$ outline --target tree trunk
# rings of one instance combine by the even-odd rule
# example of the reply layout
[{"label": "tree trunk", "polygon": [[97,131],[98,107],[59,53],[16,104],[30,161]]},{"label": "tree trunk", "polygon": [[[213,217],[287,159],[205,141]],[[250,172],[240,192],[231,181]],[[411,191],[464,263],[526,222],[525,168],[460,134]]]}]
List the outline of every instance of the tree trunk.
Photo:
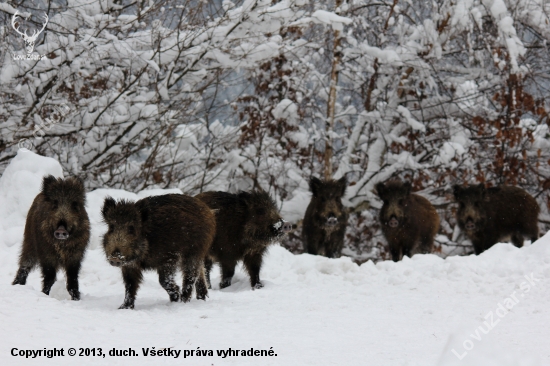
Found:
[{"label": "tree trunk", "polygon": [[[340,43],[341,39],[339,30],[334,30],[333,58],[332,67],[330,78],[330,87],[327,108],[327,112],[325,136],[324,175],[325,180],[332,179],[333,171],[332,165],[333,147],[332,135],[334,127],[335,111],[335,107],[337,96],[337,90],[339,71],[339,65],[341,60]],[[342,0],[336,0],[336,13],[339,14],[339,8],[342,4]]]}]

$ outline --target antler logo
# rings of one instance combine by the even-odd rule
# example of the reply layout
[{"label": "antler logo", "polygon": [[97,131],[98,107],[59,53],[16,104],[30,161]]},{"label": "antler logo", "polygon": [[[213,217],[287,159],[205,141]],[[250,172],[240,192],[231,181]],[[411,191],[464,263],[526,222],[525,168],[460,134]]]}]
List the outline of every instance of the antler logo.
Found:
[{"label": "antler logo", "polygon": [[19,13],[20,12],[16,11],[12,18],[12,26],[16,32],[22,36],[25,42],[25,47],[28,56],[34,51],[35,42],[38,37],[44,30],[47,24],[49,19],[47,14],[45,12],[45,21],[42,28],[38,31],[34,30],[32,35],[27,35],[27,29],[24,33],[20,31],[16,25],[16,21]]}]

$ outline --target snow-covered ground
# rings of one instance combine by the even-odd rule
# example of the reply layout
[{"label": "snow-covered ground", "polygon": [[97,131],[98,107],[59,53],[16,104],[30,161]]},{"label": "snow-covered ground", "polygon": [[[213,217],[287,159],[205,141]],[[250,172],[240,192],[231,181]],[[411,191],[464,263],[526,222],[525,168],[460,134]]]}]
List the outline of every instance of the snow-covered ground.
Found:
[{"label": "snow-covered ground", "polygon": [[[61,169],[55,160],[20,151],[0,181],[0,365],[62,365],[71,363],[115,365],[167,364],[212,365],[496,365],[550,365],[550,235],[545,236],[532,245],[519,249],[509,244],[499,244],[479,256],[440,258],[434,255],[418,255],[399,263],[385,262],[356,265],[348,258],[330,259],[308,255],[293,255],[277,245],[273,246],[266,257],[261,276],[266,288],[252,292],[245,274],[239,267],[232,287],[220,291],[218,269],[214,270],[213,287],[207,300],[171,304],[153,272],[148,273],[138,295],[135,310],[116,310],[123,300],[124,290],[120,270],[108,265],[99,246],[100,235],[105,230],[99,222],[99,210],[104,196],[135,198],[163,192],[141,192],[137,194],[113,190],[98,190],[88,194],[88,208],[93,227],[93,237],[80,276],[81,302],[71,302],[65,288],[65,279],[61,272],[49,296],[42,295],[39,270],[30,274],[27,286],[10,286],[16,270],[26,212],[40,187],[41,177],[45,174],[62,175]],[[54,349],[64,348],[64,357],[28,359],[11,355],[12,351]],[[273,350],[276,356],[217,356],[217,350]],[[144,356],[141,348],[180,350],[179,358]],[[101,348],[105,356],[68,356],[70,347],[77,349],[84,348]],[[134,349],[139,356],[114,357],[107,354],[114,348],[120,350]],[[183,361],[184,351],[212,350],[213,356],[188,356]]]}]

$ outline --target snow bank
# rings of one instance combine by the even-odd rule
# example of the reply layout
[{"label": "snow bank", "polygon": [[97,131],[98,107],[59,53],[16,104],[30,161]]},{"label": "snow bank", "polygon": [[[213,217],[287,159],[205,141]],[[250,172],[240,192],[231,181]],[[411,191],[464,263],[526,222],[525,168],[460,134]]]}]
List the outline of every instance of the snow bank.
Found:
[{"label": "snow bank", "polygon": [[21,241],[23,235],[25,219],[28,211],[35,197],[40,191],[43,177],[50,174],[56,177],[63,177],[63,171],[61,166],[56,160],[38,155],[26,150],[20,149],[0,179],[0,240],[4,245],[11,246]]},{"label": "snow bank", "polygon": [[[31,272],[26,286],[10,286],[16,270],[21,238],[26,210],[37,191],[43,174],[63,175],[57,162],[29,153],[19,153],[0,180],[1,213],[0,258],[0,364],[72,364],[75,360],[68,356],[51,359],[30,360],[11,356],[12,348],[24,349],[101,347],[105,354],[112,349],[134,349],[139,355],[132,358],[132,364],[180,364],[182,359],[144,357],[141,348],[152,347],[179,350],[212,350],[243,349],[274,349],[276,357],[191,357],[182,361],[189,364],[244,365],[434,365],[444,366],[459,365],[548,365],[550,350],[547,346],[550,296],[550,233],[530,246],[519,249],[509,244],[498,244],[479,256],[439,258],[435,255],[417,255],[399,262],[365,263],[359,266],[346,257],[334,259],[308,255],[294,255],[277,245],[272,246],[265,258],[261,276],[266,288],[252,292],[242,267],[238,266],[232,286],[219,290],[219,268],[213,270],[213,287],[206,302],[194,300],[187,304],[171,304],[155,273],[146,274],[133,311],[116,310],[124,298],[124,288],[119,269],[109,266],[98,244],[103,231],[99,209],[105,196],[134,200],[149,194],[163,194],[168,191],[149,191],[136,194],[119,190],[101,189],[88,193],[88,209],[93,231],[92,244],[84,260],[80,278],[81,302],[70,301],[65,288],[64,276],[60,274],[49,296],[42,295],[39,271]],[[124,365],[131,361],[126,357],[111,357],[107,360],[96,357],[78,357],[78,361],[88,364]],[[491,313],[496,323],[487,333],[480,331]],[[6,227],[18,227],[20,232],[6,236]],[[498,316],[502,304],[510,306],[503,317]],[[514,296],[519,300],[512,306],[507,299]],[[529,291],[525,291],[525,283],[531,284]]]}]

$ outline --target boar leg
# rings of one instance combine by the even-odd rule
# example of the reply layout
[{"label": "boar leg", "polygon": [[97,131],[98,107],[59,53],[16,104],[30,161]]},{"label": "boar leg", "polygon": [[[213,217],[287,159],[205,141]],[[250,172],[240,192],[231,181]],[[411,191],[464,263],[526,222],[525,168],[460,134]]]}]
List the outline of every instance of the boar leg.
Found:
[{"label": "boar leg", "polygon": [[329,245],[325,246],[324,254],[322,254],[328,258],[336,258],[338,257],[338,253],[337,249],[333,248]]},{"label": "boar leg", "polygon": [[207,286],[208,289],[212,289],[211,284],[210,273],[213,265],[213,261],[211,257],[207,256],[205,259],[204,263],[205,269],[205,274]]},{"label": "boar leg", "polygon": [[188,260],[184,259],[182,268],[183,276],[183,280],[181,297],[181,301],[185,302],[189,302],[191,300],[193,288],[199,276],[200,272],[204,265],[202,261],[194,260]]},{"label": "boar leg", "polygon": [[305,237],[305,242],[307,253],[313,255],[318,255],[318,247],[317,242],[315,237]]},{"label": "boar leg", "polygon": [[243,258],[243,263],[248,273],[250,278],[250,282],[253,289],[258,289],[264,287],[260,280],[260,271],[262,263],[262,256],[263,252],[261,253],[255,253],[251,255],[245,255],[244,260]]},{"label": "boar leg", "polygon": [[484,243],[482,240],[476,239],[478,240],[471,240],[473,245],[475,254],[478,255],[482,253],[485,249]]},{"label": "boar leg", "polygon": [[56,280],[56,273],[57,271],[55,265],[50,264],[46,263],[41,263],[41,268],[43,280],[43,286],[42,291],[44,294],[49,295],[51,288],[55,282]]},{"label": "boar leg", "polygon": [[35,265],[35,262],[30,260],[24,259],[22,258],[20,261],[20,265],[15,277],[12,283],[12,285],[25,285],[26,283],[27,278],[30,272]]},{"label": "boar leg", "polygon": [[199,275],[195,283],[196,294],[196,298],[199,300],[205,300],[208,295],[208,286],[206,280],[204,271],[204,267],[200,267]]},{"label": "boar leg", "polygon": [[539,229],[537,224],[535,221],[535,224],[525,233],[526,237],[529,237],[531,241],[531,243],[533,243],[537,240],[539,239]]},{"label": "boar leg", "polygon": [[79,273],[81,266],[80,262],[72,263],[67,265],[65,269],[67,279],[67,283],[66,287],[68,292],[71,296],[72,300],[76,301],[80,300],[79,284],[78,279]]},{"label": "boar leg", "polygon": [[519,232],[515,232],[511,237],[512,244],[519,248],[521,248],[522,247],[524,243],[524,239],[522,234]]},{"label": "boar leg", "polygon": [[341,252],[343,247],[345,231],[343,230],[339,230],[331,235],[329,241],[326,245],[325,253],[328,258],[338,258],[341,256]]},{"label": "boar leg", "polygon": [[401,258],[400,257],[400,248],[398,247],[390,247],[390,253],[394,262],[398,262]]},{"label": "boar leg", "polygon": [[403,247],[402,250],[402,254],[404,258],[406,256],[410,258],[412,257],[411,252],[411,248],[409,247]]},{"label": "boar leg", "polygon": [[122,270],[123,279],[125,284],[125,296],[124,303],[118,309],[133,309],[136,296],[138,290],[141,282],[143,278],[141,269],[133,267],[123,267]]},{"label": "boar leg", "polygon": [[166,265],[168,266],[163,266],[158,268],[159,284],[165,289],[169,296],[171,302],[176,302],[180,300],[180,290],[174,279],[176,270],[175,266]]},{"label": "boar leg", "polygon": [[433,247],[434,239],[430,237],[422,237],[421,240],[419,248],[419,253],[424,254],[429,254],[433,252]]},{"label": "boar leg", "polygon": [[231,285],[232,279],[234,275],[235,270],[236,262],[230,261],[226,261],[228,262],[220,262],[221,271],[222,279],[219,285],[221,289],[225,288]]}]

